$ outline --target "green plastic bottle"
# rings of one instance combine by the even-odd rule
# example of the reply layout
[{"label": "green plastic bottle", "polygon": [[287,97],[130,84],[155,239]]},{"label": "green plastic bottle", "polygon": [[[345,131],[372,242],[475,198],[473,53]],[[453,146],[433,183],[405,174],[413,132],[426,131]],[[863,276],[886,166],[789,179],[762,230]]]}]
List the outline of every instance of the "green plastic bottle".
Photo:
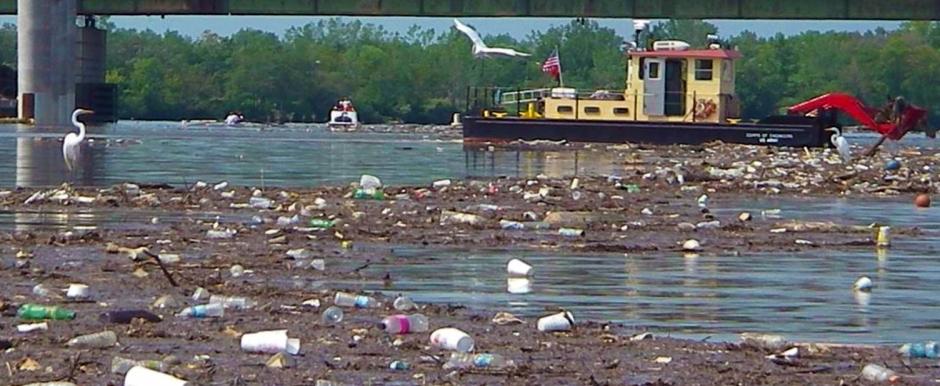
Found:
[{"label": "green plastic bottle", "polygon": [[309,223],[310,226],[316,228],[320,228],[324,229],[331,228],[334,224],[334,222],[330,220],[322,219],[311,219]]},{"label": "green plastic bottle", "polygon": [[69,310],[55,306],[46,306],[34,304],[24,304],[19,309],[17,313],[18,317],[25,320],[42,320],[46,319],[59,320],[70,320],[75,318],[76,314],[74,311]]},{"label": "green plastic bottle", "polygon": [[372,192],[362,189],[357,189],[354,193],[353,198],[361,200],[384,200],[384,192],[381,190],[375,190]]}]

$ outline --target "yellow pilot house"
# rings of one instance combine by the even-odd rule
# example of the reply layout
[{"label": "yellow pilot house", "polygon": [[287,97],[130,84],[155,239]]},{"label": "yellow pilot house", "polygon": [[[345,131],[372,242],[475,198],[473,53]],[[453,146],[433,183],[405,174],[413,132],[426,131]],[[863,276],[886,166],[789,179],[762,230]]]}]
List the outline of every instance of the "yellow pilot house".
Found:
[{"label": "yellow pilot house", "polygon": [[622,94],[601,90],[589,94],[581,95],[571,88],[555,88],[541,97],[538,114],[529,113],[530,117],[540,116],[551,119],[622,121],[726,123],[739,117],[740,107],[735,95],[735,60],[741,57],[737,51],[724,49],[681,50],[630,51],[626,67],[626,87]]}]

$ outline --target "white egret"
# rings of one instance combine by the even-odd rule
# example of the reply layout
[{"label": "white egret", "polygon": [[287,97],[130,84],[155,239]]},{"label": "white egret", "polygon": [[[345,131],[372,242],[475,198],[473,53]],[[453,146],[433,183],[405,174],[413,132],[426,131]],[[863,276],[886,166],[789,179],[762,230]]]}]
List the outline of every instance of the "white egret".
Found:
[{"label": "white egret", "polygon": [[458,20],[454,18],[455,28],[457,29],[470,38],[470,39],[473,44],[473,55],[478,58],[497,57],[527,57],[532,55],[530,54],[521,52],[508,48],[492,48],[487,46],[475,29],[462,23]]},{"label": "white egret", "polygon": [[833,127],[825,130],[834,132],[833,133],[830,138],[831,143],[835,146],[843,161],[843,162],[847,162],[851,160],[852,156],[849,143],[841,134],[841,130],[837,128]]},{"label": "white egret", "polygon": [[79,108],[73,111],[71,119],[72,124],[79,129],[79,133],[69,132],[64,138],[62,150],[63,151],[63,155],[67,168],[71,170],[73,167],[73,163],[77,161],[79,145],[84,140],[86,132],[86,128],[84,123],[78,121],[78,117],[81,115],[94,113],[93,111],[85,109]]}]

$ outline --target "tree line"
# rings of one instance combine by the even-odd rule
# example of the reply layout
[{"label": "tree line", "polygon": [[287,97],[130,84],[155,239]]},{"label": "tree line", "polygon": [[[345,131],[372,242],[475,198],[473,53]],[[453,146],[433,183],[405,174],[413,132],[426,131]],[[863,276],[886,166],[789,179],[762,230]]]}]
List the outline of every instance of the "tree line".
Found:
[{"label": "tree line", "polygon": [[[324,121],[336,99],[347,96],[353,100],[364,122],[448,122],[451,114],[465,107],[467,86],[502,86],[514,88],[551,87],[555,81],[541,72],[540,63],[558,46],[566,84],[583,90],[624,89],[624,40],[633,40],[591,21],[576,21],[516,39],[508,35],[484,36],[488,45],[512,47],[534,55],[525,59],[473,59],[470,40],[452,28],[442,32],[416,26],[401,34],[356,20],[331,19],[292,28],[281,36],[248,28],[226,37],[207,31],[198,37],[114,27],[108,22],[102,23],[109,31],[106,81],[118,84],[120,118],[180,120],[223,117],[228,111],[240,111],[250,120]],[[854,94],[873,106],[883,103],[888,96],[902,95],[909,101],[929,109],[933,117],[940,105],[940,93],[934,90],[940,79],[940,22],[910,22],[891,32],[881,29],[865,32],[807,32],[796,35],[762,37],[748,31],[725,39],[724,43],[741,51],[743,57],[737,65],[737,89],[745,118],[758,118],[783,111],[784,107],[832,90]],[[707,33],[718,33],[716,26],[700,21],[669,21],[655,24],[649,33],[653,39],[681,39],[702,47]],[[15,67],[15,26],[0,27],[0,63]]]}]

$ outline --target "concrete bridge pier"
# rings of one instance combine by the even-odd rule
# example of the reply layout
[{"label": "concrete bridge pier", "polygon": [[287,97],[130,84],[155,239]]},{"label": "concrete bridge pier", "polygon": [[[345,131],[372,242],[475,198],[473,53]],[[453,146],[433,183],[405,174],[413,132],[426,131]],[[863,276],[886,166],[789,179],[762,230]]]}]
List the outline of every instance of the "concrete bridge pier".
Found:
[{"label": "concrete bridge pier", "polygon": [[18,85],[18,113],[20,118],[34,118],[36,127],[60,127],[69,126],[70,113],[75,108],[75,71],[77,36],[76,18],[77,14],[77,0],[17,0]]}]

